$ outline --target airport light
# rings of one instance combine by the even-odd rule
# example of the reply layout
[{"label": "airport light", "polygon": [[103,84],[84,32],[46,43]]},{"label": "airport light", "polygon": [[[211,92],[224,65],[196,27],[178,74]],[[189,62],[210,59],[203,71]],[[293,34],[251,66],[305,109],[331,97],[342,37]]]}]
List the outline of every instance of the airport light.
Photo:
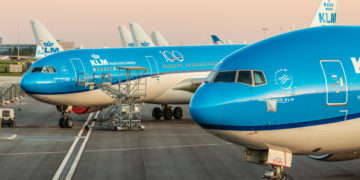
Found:
[{"label": "airport light", "polygon": [[267,28],[265,27],[261,29],[264,31],[264,39],[266,39],[266,31],[270,29]]}]

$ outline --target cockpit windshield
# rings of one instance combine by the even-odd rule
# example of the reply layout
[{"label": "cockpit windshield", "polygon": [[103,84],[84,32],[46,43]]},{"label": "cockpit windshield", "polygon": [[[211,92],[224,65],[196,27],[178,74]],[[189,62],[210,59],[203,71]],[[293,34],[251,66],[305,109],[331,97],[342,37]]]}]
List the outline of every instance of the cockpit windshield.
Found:
[{"label": "cockpit windshield", "polygon": [[217,82],[235,82],[236,72],[237,71],[224,71],[222,72],[218,72],[218,73],[214,80],[212,81],[216,83]]},{"label": "cockpit windshield", "polygon": [[208,77],[206,81],[207,82],[211,82],[211,78],[213,83],[224,82],[236,82],[252,86],[258,86],[266,84],[266,79],[264,74],[262,71],[246,70],[241,70],[237,71],[223,71],[217,72],[217,74],[216,75],[214,70]]},{"label": "cockpit windshield", "polygon": [[30,71],[33,73],[40,73],[38,72],[47,73],[56,73],[56,69],[52,66],[46,66],[42,67],[35,67]]}]

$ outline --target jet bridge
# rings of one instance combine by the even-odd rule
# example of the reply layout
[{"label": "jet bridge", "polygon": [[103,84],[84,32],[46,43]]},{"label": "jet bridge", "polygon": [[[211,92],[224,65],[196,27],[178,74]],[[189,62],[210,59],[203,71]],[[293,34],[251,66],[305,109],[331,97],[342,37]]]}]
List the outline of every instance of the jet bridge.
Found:
[{"label": "jet bridge", "polygon": [[130,129],[134,127],[138,127],[141,131],[145,128],[141,123],[141,105],[146,96],[146,78],[143,78],[148,68],[134,67],[118,67],[119,74],[117,79],[113,78],[111,73],[103,73],[99,75],[95,73],[91,74],[85,73],[79,73],[77,79],[77,86],[88,86],[90,90],[97,88],[101,90],[113,99],[113,102],[108,113],[108,117],[101,126],[97,126],[94,128],[100,128],[117,130]]}]

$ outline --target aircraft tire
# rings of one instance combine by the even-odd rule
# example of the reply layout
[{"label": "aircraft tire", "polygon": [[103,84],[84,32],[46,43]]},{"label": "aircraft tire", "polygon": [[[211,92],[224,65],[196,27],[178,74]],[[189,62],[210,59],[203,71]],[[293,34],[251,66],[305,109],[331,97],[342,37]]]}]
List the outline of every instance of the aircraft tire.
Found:
[{"label": "aircraft tire", "polygon": [[163,111],[163,116],[165,120],[169,120],[172,119],[172,110],[169,108],[165,108]]},{"label": "aircraft tire", "polygon": [[59,120],[59,124],[58,124],[60,128],[65,128],[64,124],[65,118],[63,117],[62,116]]},{"label": "aircraft tire", "polygon": [[174,118],[179,120],[182,119],[183,115],[183,111],[182,108],[178,107],[175,107],[174,111],[173,109],[173,114]]},{"label": "aircraft tire", "polygon": [[72,118],[68,117],[69,118],[66,118],[64,122],[64,126],[67,128],[72,128],[73,126],[73,122]]},{"label": "aircraft tire", "polygon": [[162,116],[162,113],[160,108],[159,107],[155,107],[152,112],[152,118],[153,116],[156,120],[160,120]]}]

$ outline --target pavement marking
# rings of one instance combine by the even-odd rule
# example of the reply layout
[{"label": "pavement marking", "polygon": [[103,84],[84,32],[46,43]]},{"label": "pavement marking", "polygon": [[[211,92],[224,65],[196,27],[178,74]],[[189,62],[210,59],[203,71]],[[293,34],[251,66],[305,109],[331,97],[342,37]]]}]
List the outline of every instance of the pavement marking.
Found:
[{"label": "pavement marking", "polygon": [[82,154],[84,150],[85,146],[86,145],[92,131],[95,124],[95,121],[93,121],[91,125],[91,127],[88,132],[86,137],[85,137],[84,141],[81,146],[79,151],[74,161],[66,178],[67,179],[71,179],[74,173],[79,161]]},{"label": "pavement marking", "polygon": [[104,152],[119,151],[123,151],[140,150],[145,150],[160,149],[164,149],[181,148],[199,147],[220,146],[227,145],[233,145],[233,143],[221,143],[219,144],[204,144],[186,145],[170,146],[166,146],[148,147],[131,148],[127,148],[111,149],[93,150],[87,150],[84,152]]},{"label": "pavement marking", "polygon": [[0,156],[9,156],[24,155],[35,155],[50,154],[64,154],[68,152],[66,151],[60,151],[56,152],[31,152],[15,153],[0,153]]},{"label": "pavement marking", "polygon": [[[79,131],[78,135],[74,141],[68,152],[62,162],[57,171],[52,179],[54,180],[63,179],[67,178],[67,174],[69,173],[69,170],[64,167],[67,165],[69,165],[72,167],[69,160],[70,160],[70,158],[73,154],[74,153],[78,156],[81,156],[81,154],[79,155],[79,148],[77,152],[75,152],[74,152],[75,148],[80,145],[84,144],[84,138],[80,138],[83,133],[85,129],[85,126],[88,125],[89,122],[93,114],[94,113],[90,113],[86,121],[83,125],[81,130]],[[91,130],[87,133],[90,135]],[[78,144],[79,140],[82,144]],[[74,161],[71,162],[74,163]],[[68,169],[69,166],[67,166]]]},{"label": "pavement marking", "polygon": [[17,136],[17,134],[11,134],[13,135],[9,134],[4,134],[0,136],[0,140],[12,140],[16,138]]}]

